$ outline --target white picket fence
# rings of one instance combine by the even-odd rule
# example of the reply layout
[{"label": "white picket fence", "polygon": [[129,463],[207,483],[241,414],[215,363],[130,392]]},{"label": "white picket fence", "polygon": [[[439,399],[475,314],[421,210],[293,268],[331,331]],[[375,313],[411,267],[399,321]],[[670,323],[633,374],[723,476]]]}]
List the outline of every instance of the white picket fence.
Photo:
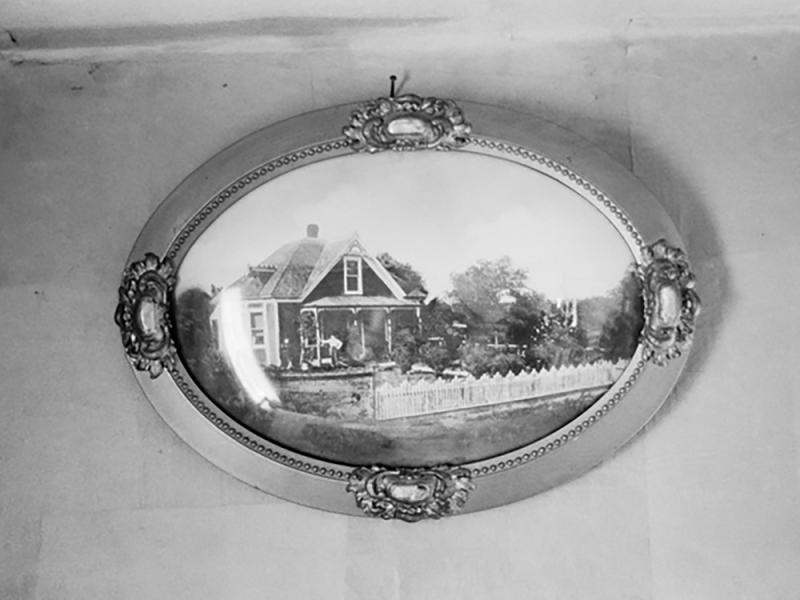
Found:
[{"label": "white picket fence", "polygon": [[382,420],[450,411],[473,407],[505,403],[600,387],[609,386],[617,379],[628,362],[621,360],[614,363],[602,361],[589,365],[569,366],[548,370],[525,372],[515,375],[510,372],[505,376],[498,374],[491,376],[485,374],[479,378],[470,377],[454,380],[419,381],[415,383],[404,382],[394,386],[386,383],[375,388],[375,419]]}]

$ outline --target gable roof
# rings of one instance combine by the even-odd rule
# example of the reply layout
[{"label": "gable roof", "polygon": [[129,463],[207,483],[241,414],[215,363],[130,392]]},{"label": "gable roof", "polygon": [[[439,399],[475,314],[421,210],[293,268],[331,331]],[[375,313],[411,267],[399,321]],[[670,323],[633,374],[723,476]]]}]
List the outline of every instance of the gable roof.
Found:
[{"label": "gable roof", "polygon": [[330,243],[326,243],[324,248],[314,268],[309,275],[302,290],[298,293],[300,298],[304,298],[313,291],[331,269],[335,266],[339,259],[346,254],[350,244],[357,236],[355,233],[351,238]]},{"label": "gable roof", "polygon": [[385,284],[396,298],[404,298],[405,294],[398,283],[382,264],[365,251],[356,233],[349,238],[333,242],[329,242],[313,237],[307,237],[283,245],[231,285],[241,287],[243,300],[261,299],[304,300],[345,255],[352,253],[359,255]]},{"label": "gable roof", "polygon": [[324,251],[325,243],[317,238],[305,238],[298,241],[284,245],[266,259],[262,264],[278,267],[275,274],[267,280],[259,295],[260,298],[272,298],[293,299],[299,296]]},{"label": "gable roof", "polygon": [[331,245],[329,252],[327,248],[309,279],[300,298],[304,300],[320,284],[325,277],[344,256],[350,254],[360,256],[389,289],[396,298],[403,298],[405,294],[402,288],[385,267],[365,250],[356,233],[348,239]]}]

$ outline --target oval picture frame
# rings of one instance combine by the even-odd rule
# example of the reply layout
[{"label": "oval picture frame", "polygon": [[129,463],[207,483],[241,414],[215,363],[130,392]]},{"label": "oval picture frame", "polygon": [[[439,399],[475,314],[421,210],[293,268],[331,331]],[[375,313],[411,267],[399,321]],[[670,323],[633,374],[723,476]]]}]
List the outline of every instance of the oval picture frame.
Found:
[{"label": "oval picture frame", "polygon": [[[685,364],[700,303],[694,289],[694,280],[678,230],[653,195],[629,171],[583,139],[550,122],[492,106],[406,94],[399,96],[388,97],[309,112],[266,127],[227,147],[186,178],[155,211],[136,240],[123,274],[115,320],[120,328],[124,348],[142,390],[164,420],[188,444],[215,465],[260,490],[300,504],[351,515],[367,515],[410,522],[491,508],[531,496],[582,474],[612,454],[646,424],[667,397]],[[398,152],[435,156],[441,151],[502,161],[537,173],[581,198],[614,228],[634,259],[634,274],[640,286],[642,326],[632,355],[611,385],[588,406],[545,435],[491,455],[462,460],[393,462],[365,453],[341,461],[307,451],[242,423],[206,394],[181,353],[176,324],[175,292],[186,256],[219,218],[254,190],[291,173],[296,183],[311,166],[333,159]],[[316,359],[302,364],[320,366],[319,331]]]}]

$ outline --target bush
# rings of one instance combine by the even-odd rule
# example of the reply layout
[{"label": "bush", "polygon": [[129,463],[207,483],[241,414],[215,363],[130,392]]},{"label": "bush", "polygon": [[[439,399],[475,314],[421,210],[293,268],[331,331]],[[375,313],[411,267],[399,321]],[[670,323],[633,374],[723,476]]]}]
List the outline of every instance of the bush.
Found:
[{"label": "bush", "polygon": [[438,372],[441,372],[450,366],[452,362],[450,353],[447,347],[442,345],[429,343],[423,343],[418,350],[418,360],[429,366]]},{"label": "bush", "polygon": [[468,344],[461,347],[460,356],[462,367],[477,377],[486,373],[490,374],[499,373],[504,376],[510,371],[518,374],[525,366],[525,361],[519,355],[479,344]]},{"label": "bush", "polygon": [[417,347],[417,342],[410,330],[404,328],[397,331],[394,336],[391,357],[403,373],[407,372],[416,361]]}]

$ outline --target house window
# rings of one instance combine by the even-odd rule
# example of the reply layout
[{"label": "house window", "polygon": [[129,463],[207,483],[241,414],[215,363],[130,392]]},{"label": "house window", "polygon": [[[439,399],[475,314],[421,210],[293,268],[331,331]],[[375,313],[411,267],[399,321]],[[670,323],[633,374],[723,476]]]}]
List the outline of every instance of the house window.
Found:
[{"label": "house window", "polygon": [[362,277],[362,262],[360,257],[348,257],[344,259],[344,290],[346,294],[363,294]]},{"label": "house window", "polygon": [[264,315],[260,312],[250,312],[250,319],[251,341],[253,346],[263,346],[265,342]]}]

